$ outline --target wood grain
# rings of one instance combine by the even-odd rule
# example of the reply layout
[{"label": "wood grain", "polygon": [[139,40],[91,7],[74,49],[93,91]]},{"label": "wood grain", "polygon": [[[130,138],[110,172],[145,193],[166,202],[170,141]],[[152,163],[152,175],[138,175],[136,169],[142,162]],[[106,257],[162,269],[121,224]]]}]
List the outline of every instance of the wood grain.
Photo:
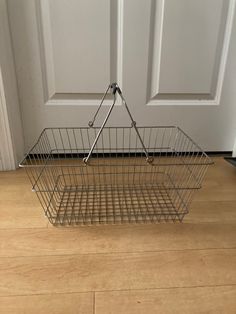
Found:
[{"label": "wood grain", "polygon": [[2,239],[0,247],[0,256],[4,257],[25,256],[64,255],[75,254],[101,253],[138,252],[151,252],[174,250],[180,250],[216,248],[236,248],[236,231],[235,224],[213,224],[209,223],[195,224],[171,224],[167,224],[119,226],[100,226],[76,228],[60,228],[36,229],[0,230],[0,239]]},{"label": "wood grain", "polygon": [[176,251],[141,253],[92,254],[84,255],[62,256],[28,257],[0,258],[0,295],[22,295],[56,293],[79,292],[130,289],[160,288],[181,287],[185,286],[224,285],[236,284],[236,250],[212,249],[213,250],[187,251]]},{"label": "wood grain", "polygon": [[43,213],[43,211],[36,196],[36,194],[31,192],[31,186],[25,173],[24,169],[19,169],[15,171],[0,172],[0,229],[13,228],[24,228],[47,227],[48,224]]},{"label": "wood grain", "polygon": [[158,313],[165,314],[197,314],[201,313],[214,314],[219,313],[235,314],[236,310],[236,286],[229,286],[224,287],[205,287],[178,289],[163,289],[153,290],[131,291],[96,292],[96,314],[118,314],[122,313],[129,314],[141,314],[145,313],[150,314]]},{"label": "wood grain", "polygon": [[214,158],[215,165],[209,168],[203,188],[199,190],[183,223],[174,223],[150,225],[98,226],[74,228],[56,228],[49,226],[35,194],[31,192],[31,188],[24,170],[0,173],[0,313],[82,313],[111,314],[122,313],[128,314],[155,313],[236,313],[236,191],[236,169],[220,158]]},{"label": "wood grain", "polygon": [[43,211],[39,204],[38,199],[29,201],[23,199],[19,200],[3,200],[5,201],[0,200],[0,229],[19,228],[38,228],[47,227],[48,223],[43,213]]},{"label": "wood grain", "polygon": [[236,168],[229,164],[222,158],[214,158],[215,166],[210,167],[203,182],[203,188],[198,191],[194,196],[194,200],[205,201],[236,201]]},{"label": "wood grain", "polygon": [[56,294],[27,296],[1,297],[0,300],[0,313],[9,314],[44,314],[48,313],[53,314],[79,314],[77,313],[86,314],[93,314],[93,293],[76,293],[74,294]]},{"label": "wood grain", "polygon": [[217,223],[218,225],[225,224],[236,224],[236,201],[193,201],[190,207],[190,213],[185,216],[184,223],[191,223],[197,225],[203,223]]}]

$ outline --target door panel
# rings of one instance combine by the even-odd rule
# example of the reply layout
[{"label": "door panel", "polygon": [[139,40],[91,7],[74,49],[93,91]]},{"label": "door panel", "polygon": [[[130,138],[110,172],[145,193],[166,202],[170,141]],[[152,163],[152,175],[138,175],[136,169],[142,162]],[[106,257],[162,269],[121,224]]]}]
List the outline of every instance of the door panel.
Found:
[{"label": "door panel", "polygon": [[[227,1],[223,0],[214,0],[208,1],[202,0],[198,1],[194,0],[184,0],[180,1],[165,1],[163,24],[163,39],[161,45],[161,56],[159,86],[159,93],[163,94],[211,94],[214,77],[214,67],[219,68],[219,60],[216,60],[218,48],[217,45],[221,40],[220,35],[220,27],[224,27],[227,16]],[[219,47],[219,50],[222,46],[222,41]]]},{"label": "door panel", "polygon": [[[102,1],[82,0],[8,0],[8,9],[20,98],[26,150],[31,146],[43,128],[57,126],[86,126],[97,107],[103,92],[110,82],[117,81],[121,87],[136,121],[140,125],[179,125],[207,150],[228,150],[232,148],[234,136],[233,132],[232,105],[223,103],[219,106],[223,83],[234,13],[235,0],[128,0]],[[130,125],[123,106],[116,106],[109,122],[110,125]],[[97,122],[100,124],[108,107],[105,105]],[[216,126],[221,122],[221,130]],[[108,99],[104,105],[110,104]]]},{"label": "door panel", "polygon": [[49,17],[50,29],[50,34],[54,67],[55,93],[102,93],[105,87],[110,80],[110,0],[105,0],[95,1],[91,0],[83,1],[72,0],[68,1],[64,0],[48,1],[49,7],[42,8],[47,2],[41,4],[41,14],[44,10],[48,10],[49,15],[42,16],[42,22],[45,23],[45,18]]}]

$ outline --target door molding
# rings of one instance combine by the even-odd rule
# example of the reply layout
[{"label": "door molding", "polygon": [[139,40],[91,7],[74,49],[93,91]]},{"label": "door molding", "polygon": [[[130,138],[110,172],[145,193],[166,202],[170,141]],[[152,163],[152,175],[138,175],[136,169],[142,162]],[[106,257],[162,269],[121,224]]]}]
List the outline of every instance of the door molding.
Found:
[{"label": "door molding", "polygon": [[[35,4],[39,40],[40,56],[44,97],[44,103],[47,105],[97,105],[97,99],[68,99],[63,97],[62,99],[52,97],[56,94],[55,87],[52,46],[52,37],[50,25],[49,5],[47,0],[36,0]],[[224,32],[218,69],[218,73],[216,79],[216,89],[213,97],[208,99],[201,98],[200,96],[193,99],[157,99],[147,96],[146,104],[147,106],[178,105],[198,106],[219,105],[222,91],[230,41],[236,4],[236,0],[229,0],[229,2],[226,14],[226,22]],[[155,71],[152,71],[150,84],[151,94],[158,94],[159,92],[160,71],[162,43],[163,39],[163,28],[165,8],[165,0],[159,0],[157,3],[157,7],[155,10],[155,16],[154,20],[156,21],[155,29],[156,35],[153,54],[156,57],[152,60]],[[117,57],[116,61],[117,69],[117,81],[122,88],[123,66],[123,35],[124,4],[124,0],[117,0]]]},{"label": "door molding", "polygon": [[[222,49],[220,58],[218,75],[217,76],[217,81],[215,94],[213,99],[192,99],[194,100],[186,99],[154,99],[150,98],[146,101],[148,106],[164,105],[198,105],[196,106],[203,105],[219,105],[220,103],[225,71],[226,67],[229,48],[232,30],[234,18],[236,4],[236,0],[229,0],[229,5],[228,5],[226,21],[223,39]],[[160,67],[161,59],[161,53],[163,29],[164,18],[165,0],[159,0],[158,3],[158,7],[156,11],[157,16],[156,18],[158,22],[156,26],[157,32],[157,43],[154,47],[156,57],[153,61],[154,67],[156,70],[152,74],[151,91],[158,94],[159,90]],[[158,51],[155,50],[155,47],[159,47]]]},{"label": "door molding", "polygon": [[12,170],[15,169],[15,165],[16,163],[14,154],[13,145],[10,129],[10,125],[8,116],[7,109],[5,94],[3,82],[1,68],[0,70],[0,139],[1,137],[0,146],[0,171]]},{"label": "door molding", "polygon": [[18,165],[19,160],[23,157],[24,151],[24,144],[20,110],[16,76],[14,58],[12,47],[11,35],[8,17],[7,0],[0,1],[0,161],[0,170],[14,170]]},{"label": "door molding", "polygon": [[[39,44],[40,59],[43,88],[44,104],[48,106],[63,105],[78,105],[82,106],[86,105],[97,105],[104,92],[98,94],[98,98],[93,99],[90,94],[85,93],[85,97],[78,98],[74,98],[54,97],[58,94],[56,90],[53,50],[52,36],[50,20],[50,11],[49,2],[46,0],[36,0],[35,5],[37,28]],[[118,0],[117,5],[117,42],[116,41],[117,49],[116,68],[118,81],[122,86],[122,51],[123,29],[123,0]],[[104,105],[110,105],[110,100],[104,100]]]},{"label": "door molding", "polygon": [[232,157],[236,157],[236,137],[235,139],[232,153]]}]

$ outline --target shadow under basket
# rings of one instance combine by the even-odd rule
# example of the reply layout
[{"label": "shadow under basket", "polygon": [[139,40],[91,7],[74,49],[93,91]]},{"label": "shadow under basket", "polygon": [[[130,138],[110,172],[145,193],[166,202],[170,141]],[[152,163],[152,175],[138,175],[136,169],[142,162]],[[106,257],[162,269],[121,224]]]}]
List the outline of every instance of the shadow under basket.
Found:
[{"label": "shadow under basket", "polygon": [[[212,162],[196,143],[178,127],[135,127],[104,127],[98,140],[96,141],[100,128],[46,128],[41,134],[37,142],[19,165],[25,168],[32,184],[32,188],[36,193],[44,210],[46,216],[53,225],[82,225],[105,224],[173,222],[182,221],[189,208],[194,192],[201,187],[202,181],[208,167]],[[87,156],[91,152],[89,161],[85,163],[84,160]],[[91,143],[95,143],[92,153]],[[146,151],[142,150],[145,145]]]}]

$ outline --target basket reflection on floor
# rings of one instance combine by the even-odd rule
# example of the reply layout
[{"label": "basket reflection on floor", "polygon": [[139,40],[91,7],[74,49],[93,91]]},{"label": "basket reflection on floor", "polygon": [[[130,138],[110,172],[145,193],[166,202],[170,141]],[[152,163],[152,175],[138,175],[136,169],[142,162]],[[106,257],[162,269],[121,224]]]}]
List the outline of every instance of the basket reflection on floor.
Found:
[{"label": "basket reflection on floor", "polygon": [[[130,223],[139,223],[169,221],[181,221],[189,209],[189,205],[195,190],[201,188],[201,183],[208,166],[211,162],[207,155],[178,127],[138,127],[138,134],[133,126],[130,127],[104,127],[102,132],[92,152],[88,163],[83,163],[83,158],[88,156],[92,144],[96,138],[100,128],[48,128],[43,131],[37,142],[19,166],[26,167],[33,189],[36,193],[50,222],[55,225],[76,225]],[[148,162],[142,145],[143,143],[152,162]]]}]

